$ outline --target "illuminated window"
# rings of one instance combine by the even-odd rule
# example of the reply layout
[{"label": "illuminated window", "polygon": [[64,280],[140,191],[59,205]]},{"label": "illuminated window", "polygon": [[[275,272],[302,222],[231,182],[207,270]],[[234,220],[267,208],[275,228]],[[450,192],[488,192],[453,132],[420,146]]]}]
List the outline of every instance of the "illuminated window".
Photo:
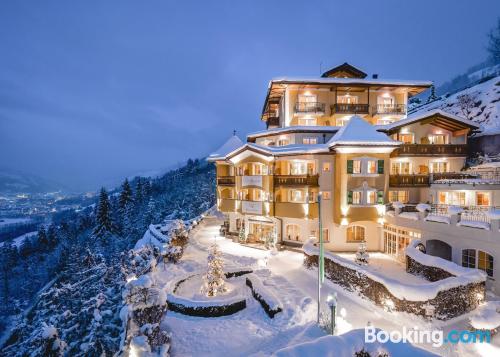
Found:
[{"label": "illuminated window", "polygon": [[434,135],[430,135],[428,136],[430,144],[448,144],[448,136],[443,134],[436,134]]},{"label": "illuminated window", "polygon": [[316,118],[299,118],[298,123],[299,125],[304,126],[315,126],[317,125],[317,121]]},{"label": "illuminated window", "polygon": [[303,139],[303,144],[309,145],[312,144],[317,144],[317,137],[306,137],[304,138]]},{"label": "illuminated window", "polygon": [[476,204],[479,206],[490,206],[490,194],[486,192],[477,192],[476,195]]},{"label": "illuminated window", "polygon": [[413,144],[414,142],[414,135],[411,133],[405,133],[403,134],[399,134],[399,141],[403,142],[405,144]]},{"label": "illuminated window", "polygon": [[377,162],[374,160],[371,160],[367,161],[367,173],[370,174],[376,174],[377,172]]},{"label": "illuminated window", "polygon": [[377,198],[377,192],[375,191],[367,191],[367,195],[366,202],[368,204],[376,204]]},{"label": "illuminated window", "polygon": [[345,95],[343,95],[337,96],[337,103],[344,104],[357,104],[359,99],[358,96],[355,96],[347,94]]},{"label": "illuminated window", "polygon": [[395,202],[408,203],[409,199],[409,192],[404,190],[398,191],[400,190],[395,190],[397,191],[390,191],[389,194],[389,201],[391,202]]},{"label": "illuminated window", "polygon": [[299,241],[300,237],[300,226],[294,224],[290,224],[286,226],[286,238],[289,240]]},{"label": "illuminated window", "polygon": [[443,173],[448,172],[448,163],[444,161],[436,161],[431,163],[431,167],[432,173]]},{"label": "illuminated window", "polygon": [[323,165],[323,171],[326,172],[330,172],[331,166],[329,162],[324,162]]},{"label": "illuminated window", "polygon": [[306,175],[307,173],[307,163],[304,161],[294,161],[292,162],[291,163],[291,168],[290,166],[291,175]]},{"label": "illuminated window", "polygon": [[465,206],[465,192],[451,191],[442,191],[438,193],[438,198],[439,204]]},{"label": "illuminated window", "polygon": [[361,172],[361,160],[353,160],[353,174],[360,174]]},{"label": "illuminated window", "polygon": [[489,254],[482,251],[478,251],[478,264],[477,268],[482,270],[486,272],[489,277],[493,277],[493,256],[489,255]]},{"label": "illuminated window", "polygon": [[352,204],[357,205],[361,204],[362,192],[360,191],[353,191],[352,194]]},{"label": "illuminated window", "polygon": [[473,249],[463,249],[462,252],[462,266],[464,267],[471,268],[475,268],[476,266],[476,251]]},{"label": "illuminated window", "polygon": [[280,138],[277,142],[277,146],[285,146],[290,144],[290,142],[288,138]]},{"label": "illuminated window", "polygon": [[351,117],[349,116],[344,116],[346,117],[338,118],[336,120],[336,125],[339,126],[346,126],[348,123]]},{"label": "illuminated window", "polygon": [[410,174],[411,172],[411,164],[408,162],[392,162],[391,165],[391,174]]},{"label": "illuminated window", "polygon": [[304,203],[305,201],[305,194],[303,190],[297,190],[293,189],[289,191],[290,193],[290,202],[300,203]]},{"label": "illuminated window", "polygon": [[361,226],[350,226],[352,227],[347,228],[347,242],[360,242],[365,240],[365,228]]}]

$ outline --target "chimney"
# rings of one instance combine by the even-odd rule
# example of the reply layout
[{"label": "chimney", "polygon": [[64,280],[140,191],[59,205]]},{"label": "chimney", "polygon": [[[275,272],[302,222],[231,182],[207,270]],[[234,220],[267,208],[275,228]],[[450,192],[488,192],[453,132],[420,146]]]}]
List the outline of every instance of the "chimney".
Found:
[{"label": "chimney", "polygon": [[372,77],[372,79],[378,79],[378,74],[373,74]]}]

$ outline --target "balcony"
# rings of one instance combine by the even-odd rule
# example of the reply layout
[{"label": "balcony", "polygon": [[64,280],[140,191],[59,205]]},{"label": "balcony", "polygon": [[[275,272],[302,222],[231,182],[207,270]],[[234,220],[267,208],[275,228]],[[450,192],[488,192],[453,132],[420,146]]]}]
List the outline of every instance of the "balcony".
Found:
[{"label": "balcony", "polygon": [[217,185],[222,186],[234,186],[235,184],[235,177],[233,176],[218,176],[217,179]]},{"label": "balcony", "polygon": [[394,104],[390,105],[380,104],[378,105],[373,106],[372,111],[373,111],[373,115],[378,114],[406,115],[407,107],[405,104]]},{"label": "balcony", "polygon": [[299,175],[301,176],[293,175],[274,175],[274,185],[277,186],[318,186],[318,182],[319,176],[318,174],[314,175]]},{"label": "balcony", "polygon": [[367,104],[335,104],[330,107],[332,108],[331,109],[332,113],[343,114],[368,114],[369,112],[369,105]]},{"label": "balcony", "polygon": [[429,175],[423,175],[401,174],[395,175],[389,175],[389,187],[410,187],[412,186],[417,187],[422,187],[429,186],[430,182],[430,178]]},{"label": "balcony", "polygon": [[495,171],[487,172],[479,172],[472,171],[468,172],[457,172],[435,173],[431,174],[430,179],[431,184],[471,184],[475,185],[488,184],[500,184],[500,171],[496,172]]},{"label": "balcony", "polygon": [[404,144],[398,148],[391,153],[391,157],[406,156],[467,156],[467,145],[463,144]]},{"label": "balcony", "polygon": [[270,118],[269,116],[266,122],[266,128],[275,127],[279,127],[279,117],[275,116],[271,116]]},{"label": "balcony", "polygon": [[315,102],[296,102],[295,105],[294,110],[295,108],[295,113],[300,114],[308,114],[319,113],[324,114],[325,112],[325,103]]},{"label": "balcony", "polygon": [[224,212],[235,212],[236,204],[236,200],[234,199],[221,199],[219,200],[218,201],[218,207],[219,211]]}]

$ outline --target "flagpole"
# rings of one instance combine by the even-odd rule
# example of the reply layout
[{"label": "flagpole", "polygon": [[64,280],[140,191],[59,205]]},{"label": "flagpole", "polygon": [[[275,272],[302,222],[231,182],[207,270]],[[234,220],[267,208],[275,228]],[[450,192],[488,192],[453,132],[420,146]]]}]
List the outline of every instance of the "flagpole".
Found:
[{"label": "flagpole", "polygon": [[319,232],[319,241],[318,264],[318,285],[317,308],[317,323],[320,324],[320,306],[321,295],[322,273],[322,263],[323,256],[322,258],[323,242],[322,226],[321,217],[321,202],[322,194],[323,193],[319,192],[318,197],[318,210]]}]

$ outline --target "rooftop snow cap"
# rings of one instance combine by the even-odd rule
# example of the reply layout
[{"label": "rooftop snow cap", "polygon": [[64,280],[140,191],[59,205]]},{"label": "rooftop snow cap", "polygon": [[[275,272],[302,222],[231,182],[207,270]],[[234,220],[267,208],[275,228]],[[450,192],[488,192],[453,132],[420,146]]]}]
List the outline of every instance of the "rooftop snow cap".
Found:
[{"label": "rooftop snow cap", "polygon": [[329,140],[328,144],[331,148],[333,146],[350,145],[377,146],[398,146],[402,143],[394,140],[383,133],[376,130],[376,128],[357,115],[355,115],[349,119],[347,125],[343,127]]},{"label": "rooftop snow cap", "polygon": [[222,146],[208,156],[207,160],[209,161],[224,160],[226,156],[230,153],[243,146],[244,144],[242,140],[237,136],[233,135]]}]

